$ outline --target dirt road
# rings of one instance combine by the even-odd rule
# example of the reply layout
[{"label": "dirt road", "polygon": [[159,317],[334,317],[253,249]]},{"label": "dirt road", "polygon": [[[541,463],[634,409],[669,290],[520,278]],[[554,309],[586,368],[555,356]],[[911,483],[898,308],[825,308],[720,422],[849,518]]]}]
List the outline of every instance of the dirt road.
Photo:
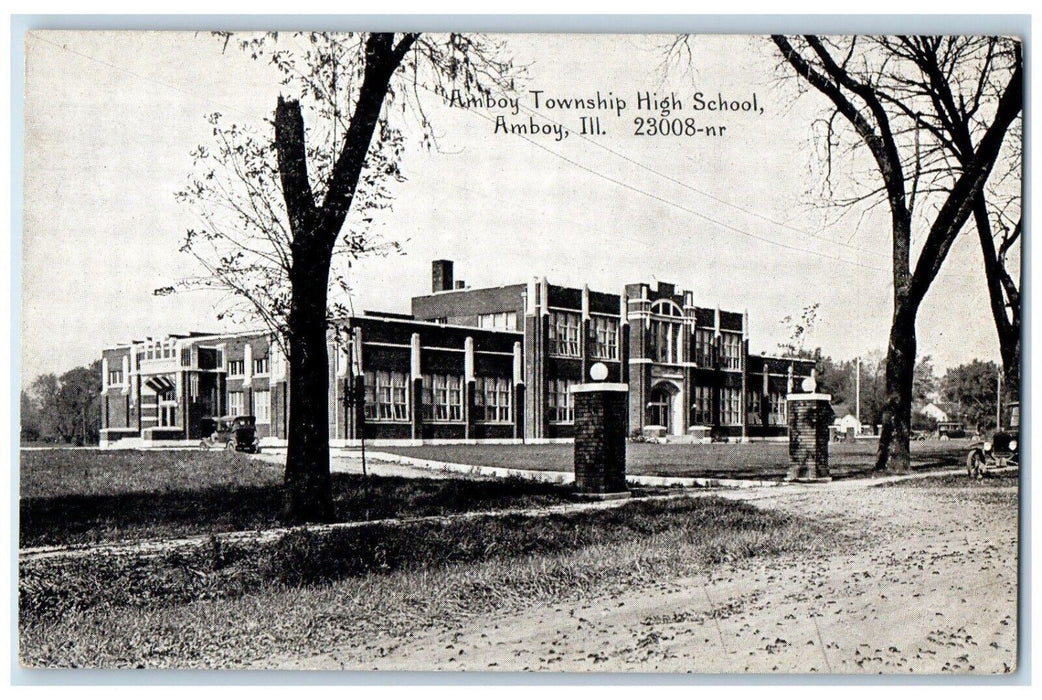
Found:
[{"label": "dirt road", "polygon": [[838,527],[877,532],[868,543],[806,557],[767,558],[718,568],[701,577],[669,582],[610,598],[534,606],[522,612],[478,617],[461,628],[419,631],[409,638],[372,639],[364,648],[342,648],[304,659],[269,658],[260,667],[331,669],[519,671],[523,670],[675,672],[1000,673],[1013,671],[1016,663],[1017,557],[1017,493],[1014,479],[995,486],[955,487],[899,486],[780,493],[756,500],[756,505],[810,516]]}]

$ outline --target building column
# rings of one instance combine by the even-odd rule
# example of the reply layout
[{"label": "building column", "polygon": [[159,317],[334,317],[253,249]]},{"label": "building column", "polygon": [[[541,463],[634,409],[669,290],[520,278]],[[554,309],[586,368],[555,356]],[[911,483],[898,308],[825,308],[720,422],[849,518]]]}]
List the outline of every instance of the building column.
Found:
[{"label": "building column", "polygon": [[473,428],[475,421],[474,413],[475,397],[475,365],[474,342],[473,337],[468,336],[465,338],[464,373],[465,390],[464,403],[465,439],[471,439],[474,432]]},{"label": "building column", "polygon": [[514,415],[513,426],[513,438],[524,440],[524,407],[525,395],[524,368],[521,342],[515,342],[513,346],[513,370],[512,374]]},{"label": "building column", "polygon": [[747,362],[749,351],[748,326],[748,311],[746,310],[743,315],[743,324],[742,328],[743,340],[741,347],[742,354],[740,359],[741,373],[741,392],[740,399],[741,421],[741,442],[745,443],[749,441],[748,430],[747,383]]},{"label": "building column", "polygon": [[411,402],[411,435],[414,440],[422,438],[422,410],[423,392],[421,365],[421,339],[419,333],[412,333],[410,344],[410,362]]},{"label": "building column", "polygon": [[581,382],[589,381],[589,370],[591,363],[591,336],[592,324],[590,312],[590,304],[589,289],[588,285],[584,285],[581,296],[580,339]]},{"label": "building column", "polygon": [[177,409],[182,427],[183,439],[189,439],[189,435],[188,426],[189,422],[188,417],[188,404],[189,406],[186,375],[183,370],[176,373],[176,394],[178,401],[178,405]]},{"label": "building column", "polygon": [[244,374],[242,384],[244,397],[243,404],[246,415],[255,415],[254,410],[252,386],[253,362],[252,346],[247,342],[244,347]]},{"label": "building column", "polygon": [[617,341],[619,350],[620,372],[620,383],[627,383],[629,380],[629,344],[630,328],[628,320],[628,297],[624,290],[620,296],[619,321],[619,333]]}]

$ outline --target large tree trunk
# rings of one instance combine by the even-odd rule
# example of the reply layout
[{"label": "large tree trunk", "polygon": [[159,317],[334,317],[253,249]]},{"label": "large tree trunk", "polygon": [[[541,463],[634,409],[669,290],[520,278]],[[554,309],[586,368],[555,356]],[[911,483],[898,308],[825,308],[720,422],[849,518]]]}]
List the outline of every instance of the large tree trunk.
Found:
[{"label": "large tree trunk", "polygon": [[329,463],[327,316],[328,279],[334,246],[351,205],[388,90],[390,78],[418,35],[408,34],[395,46],[393,34],[373,33],[367,39],[364,77],[341,151],[332,170],[322,205],[317,207],[309,179],[303,117],[298,101],[279,98],[276,110],[275,137],[280,179],[292,231],[291,307],[288,322],[289,369],[290,373],[289,421],[283,519],[289,523],[328,522],[334,518]]},{"label": "large tree trunk", "polygon": [[885,389],[881,433],[878,445],[875,469],[900,473],[910,471],[910,441],[913,381],[917,347],[915,328],[916,309],[907,298],[895,299],[895,307],[885,366]]},{"label": "large tree trunk", "polygon": [[288,319],[289,419],[283,519],[288,523],[329,522],[334,518],[330,471],[328,411],[328,365],[326,323],[326,307],[329,264],[302,264],[293,271],[291,311]]}]

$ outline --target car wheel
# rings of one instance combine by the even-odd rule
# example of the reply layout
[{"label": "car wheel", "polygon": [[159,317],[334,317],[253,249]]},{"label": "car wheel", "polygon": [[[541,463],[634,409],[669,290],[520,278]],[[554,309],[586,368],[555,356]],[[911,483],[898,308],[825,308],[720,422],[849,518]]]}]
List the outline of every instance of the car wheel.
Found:
[{"label": "car wheel", "polygon": [[233,452],[235,449],[235,445],[233,441],[229,441],[225,443],[225,451],[229,452]]},{"label": "car wheel", "polygon": [[209,445],[206,440],[202,440],[199,444],[199,449],[202,450],[209,450]]},{"label": "car wheel", "polygon": [[984,456],[980,451],[974,450],[967,456],[967,473],[970,478],[981,479],[983,478],[982,466],[984,461]]},{"label": "car wheel", "polygon": [[947,435],[941,435],[939,438],[940,441],[947,441],[949,440],[949,436]]}]

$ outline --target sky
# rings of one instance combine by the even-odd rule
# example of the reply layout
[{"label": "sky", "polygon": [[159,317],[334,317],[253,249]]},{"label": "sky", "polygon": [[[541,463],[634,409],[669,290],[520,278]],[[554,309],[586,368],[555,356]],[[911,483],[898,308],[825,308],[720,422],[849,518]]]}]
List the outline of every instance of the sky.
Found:
[{"label": "sky", "polygon": [[[844,212],[820,206],[820,164],[810,123],[826,106],[814,93],[797,99],[791,81],[778,80],[777,57],[765,37],[706,35],[693,41],[690,70],[663,72],[663,36],[507,35],[505,51],[528,70],[518,88],[519,110],[462,109],[430,94],[424,105],[439,136],[437,149],[425,150],[411,138],[401,161],[405,182],[393,185],[393,208],[377,213],[373,232],[402,244],[402,255],[361,259],[350,269],[354,308],[408,312],[410,297],[430,292],[430,260],[454,259],[457,277],[476,287],[511,284],[542,276],[555,283],[618,293],[626,283],[666,281],[693,292],[697,305],[749,312],[752,351],[777,352],[790,333],[781,319],[817,302],[820,316],[806,343],[843,360],[884,350],[892,311],[889,251],[889,218],[885,207]],[[190,150],[211,138],[206,115],[216,110],[240,122],[264,126],[280,94],[276,73],[203,32],[41,32],[26,34],[25,155],[21,355],[22,385],[44,372],[61,372],[99,358],[102,348],[139,338],[193,330],[215,331],[242,328],[217,319],[224,297],[197,291],[157,297],[152,291],[200,273],[197,261],[179,250],[186,230],[199,224],[191,210],[174,200],[191,170]],[[976,233],[961,233],[921,309],[917,326],[919,354],[930,354],[939,370],[974,359],[999,359]],[[650,134],[636,122],[659,113],[638,108],[638,96],[676,94],[683,107],[668,117],[691,118],[693,127],[727,127],[722,136]],[[546,100],[599,94],[626,101],[624,109],[562,110]],[[749,101],[756,95],[756,112],[694,111],[696,91],[706,100]],[[496,116],[506,124],[562,124],[570,135],[495,133]],[[581,136],[579,116],[600,116],[602,134]]]}]

